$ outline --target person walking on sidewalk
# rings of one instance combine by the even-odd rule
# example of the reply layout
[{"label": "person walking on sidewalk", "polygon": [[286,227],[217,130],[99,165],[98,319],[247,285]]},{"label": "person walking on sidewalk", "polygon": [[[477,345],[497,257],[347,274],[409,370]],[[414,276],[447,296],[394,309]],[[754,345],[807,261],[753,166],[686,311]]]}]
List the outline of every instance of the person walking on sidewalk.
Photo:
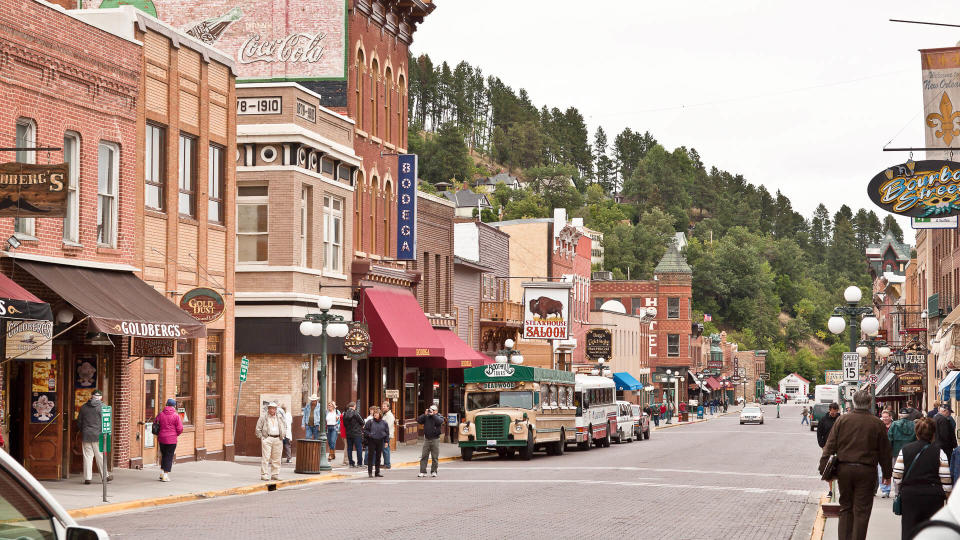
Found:
[{"label": "person walking on sidewalk", "polygon": [[424,433],[425,439],[421,454],[420,465],[420,470],[418,477],[426,477],[428,457],[431,459],[431,476],[435,478],[438,474],[439,460],[439,440],[443,432],[445,421],[443,417],[438,414],[438,409],[436,405],[431,405],[424,414],[418,417],[417,422],[424,426]]},{"label": "person walking on sidewalk", "polygon": [[916,421],[916,431],[917,441],[907,444],[898,455],[893,470],[893,481],[898,484],[901,504],[901,532],[904,539],[911,538],[910,533],[916,525],[929,519],[943,507],[947,494],[952,490],[952,482],[947,456],[934,440],[937,425],[930,418],[922,418]]},{"label": "person walking on sidewalk", "polygon": [[892,473],[891,447],[887,438],[886,429],[880,419],[870,413],[871,395],[870,390],[860,390],[853,395],[854,412],[838,417],[831,429],[820,460],[819,470],[823,471],[829,457],[836,455],[838,462],[837,482],[840,495],[840,508],[838,526],[838,537],[842,540],[865,540],[876,488],[876,468],[879,463],[882,470],[882,482],[889,483]]},{"label": "person walking on sidewalk", "polygon": [[261,440],[261,480],[279,480],[281,461],[282,439],[286,437],[286,427],[282,417],[277,414],[277,403],[271,401],[267,406],[266,412],[259,417],[255,430],[255,436]]},{"label": "person walking on sidewalk", "polygon": [[[910,419],[908,409],[905,408],[900,411],[898,420],[894,421],[888,429],[888,440],[890,441],[894,458],[899,455],[904,446],[917,440],[915,432],[915,422]],[[894,494],[898,493],[895,489]]]},{"label": "person walking on sidewalk", "polygon": [[652,419],[656,428],[659,426],[660,410],[658,406],[654,405],[650,407]]},{"label": "person walking on sidewalk", "polygon": [[801,426],[805,424],[809,426],[809,421],[808,417],[809,413],[809,409],[805,406],[802,410],[801,415],[802,415]]},{"label": "person walking on sidewalk", "polygon": [[309,403],[302,409],[302,427],[304,427],[306,433],[305,438],[309,440],[320,440],[320,428],[322,421],[322,410],[318,402],[319,398],[316,394],[312,394],[308,399]]},{"label": "person walking on sidewalk", "polygon": [[[877,477],[880,488],[882,498],[890,498],[891,483],[882,483],[881,478],[882,470],[878,464],[877,471]],[[888,436],[887,438],[889,441],[889,431],[892,425],[892,417],[889,410],[884,409],[881,413],[880,419],[886,428]],[[891,445],[891,456],[895,456],[897,455],[892,453],[892,443]]]},{"label": "person walking on sidewalk", "polygon": [[94,459],[96,459],[98,469],[102,475],[107,474],[107,481],[112,481],[112,475],[108,474],[104,468],[103,455],[99,447],[99,439],[102,433],[102,420],[101,416],[102,394],[99,390],[94,390],[90,398],[80,409],[78,416],[79,430],[82,436],[83,472],[83,484],[90,484],[92,477],[92,467]]},{"label": "person walking on sidewalk", "polygon": [[284,404],[281,403],[278,409],[278,413],[283,417],[286,429],[286,437],[282,440],[283,448],[283,456],[286,460],[286,463],[290,463],[292,458],[292,410]]},{"label": "person walking on sidewalk", "polygon": [[179,415],[176,411],[176,400],[169,397],[164,408],[156,418],[155,421],[159,426],[159,432],[157,437],[161,455],[161,468],[160,481],[168,482],[170,473],[174,462],[178,437],[183,431],[183,426],[182,421]]},{"label": "person walking on sidewalk", "polygon": [[328,458],[331,462],[336,459],[335,451],[341,418],[341,412],[337,409],[334,401],[330,401],[327,405],[326,420],[326,425],[329,454]]},{"label": "person walking on sidewalk", "polygon": [[950,406],[945,403],[940,406],[938,414],[934,417],[935,425],[935,433],[934,442],[945,452],[948,457],[948,462],[952,457],[953,450],[958,446],[954,422],[952,422],[951,415],[952,412]]},{"label": "person walking on sidewalk", "polygon": [[367,444],[368,450],[367,459],[368,477],[383,477],[380,471],[384,444],[389,438],[389,428],[386,422],[383,420],[381,410],[375,406],[370,418],[365,422],[363,431]]},{"label": "person walking on sidewalk", "polygon": [[384,462],[384,466],[387,470],[391,468],[391,464],[390,460],[391,456],[391,443],[395,436],[395,428],[396,420],[394,415],[392,412],[389,401],[384,401],[381,408],[383,420],[387,423],[389,430],[389,436],[385,443],[383,452]]},{"label": "person walking on sidewalk", "polygon": [[[363,466],[362,443],[364,420],[356,410],[356,405],[353,401],[348,404],[348,410],[342,415],[341,422],[343,423],[346,437],[346,450],[350,468]],[[354,461],[353,452],[356,448],[356,461]]]},{"label": "person walking on sidewalk", "polygon": [[[834,402],[829,405],[827,414],[818,422],[817,431],[817,437],[818,445],[822,448],[825,446],[830,432],[836,420],[840,414],[840,409],[838,403]],[[833,482],[829,481],[828,496],[832,501],[833,495]]]}]

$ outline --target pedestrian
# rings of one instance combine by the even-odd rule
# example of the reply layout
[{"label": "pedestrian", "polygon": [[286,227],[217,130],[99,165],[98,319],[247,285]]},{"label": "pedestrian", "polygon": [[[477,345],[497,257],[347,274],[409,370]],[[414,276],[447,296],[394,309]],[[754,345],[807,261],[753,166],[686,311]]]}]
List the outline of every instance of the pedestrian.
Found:
[{"label": "pedestrian", "polygon": [[255,434],[261,441],[261,480],[280,480],[279,476],[281,463],[282,439],[286,437],[286,426],[282,418],[277,414],[277,403],[269,401],[265,413],[261,414],[256,425]]},{"label": "pedestrian", "polygon": [[418,477],[426,477],[428,457],[431,459],[431,476],[436,478],[438,474],[439,458],[439,439],[443,432],[443,428],[445,424],[444,418],[438,414],[438,409],[436,405],[432,405],[424,413],[417,418],[417,422],[424,426],[424,433],[425,439],[421,454],[420,465],[420,470]]},{"label": "pedestrian", "polygon": [[168,482],[170,473],[175,459],[175,453],[178,437],[183,431],[183,426],[182,421],[179,415],[176,411],[176,400],[170,397],[166,402],[165,406],[154,421],[159,425],[159,432],[157,437],[161,455],[161,473],[159,479],[161,481]]},{"label": "pedestrian", "polygon": [[283,448],[283,455],[286,459],[286,463],[290,463],[292,458],[292,414],[291,409],[284,404],[280,404],[278,408],[278,413],[283,417],[286,429],[286,437],[282,440]]},{"label": "pedestrian", "polygon": [[[370,460],[373,453],[370,446],[370,442],[367,437],[365,431],[362,437],[362,441],[365,459],[368,464],[370,463]],[[368,416],[364,418],[364,425],[369,421],[373,419],[374,413],[380,411],[379,407],[375,405],[371,405],[368,409]]]},{"label": "pedestrian", "polygon": [[876,468],[879,463],[882,469],[882,482],[889,484],[892,472],[891,447],[887,438],[886,428],[878,418],[870,414],[871,394],[869,390],[860,390],[853,395],[854,412],[838,418],[831,429],[820,460],[820,471],[823,471],[828,459],[835,454],[838,461],[837,479],[840,496],[840,507],[838,527],[838,537],[842,540],[865,540],[873,504],[873,496],[876,491]]},{"label": "pedestrian", "polygon": [[891,455],[896,459],[902,449],[905,445],[917,440],[915,433],[915,422],[909,418],[909,411],[905,408],[900,411],[898,420],[894,421],[888,429],[888,439],[891,444],[892,451]]},{"label": "pedestrian", "polygon": [[[817,437],[818,445],[822,448],[825,446],[830,432],[835,422],[840,415],[840,407],[835,401],[828,406],[828,413],[818,422],[817,431]],[[828,496],[832,501],[833,493],[833,482],[829,481]]]},{"label": "pedestrian", "polygon": [[98,390],[94,390],[90,398],[80,409],[78,416],[79,431],[82,435],[83,475],[83,484],[90,484],[92,479],[92,466],[95,458],[101,476],[107,474],[107,481],[114,479],[104,469],[103,455],[99,447],[99,440],[102,433],[102,419],[101,415],[102,399],[102,393]]},{"label": "pedestrian", "polygon": [[304,427],[306,433],[305,438],[309,440],[320,440],[320,425],[322,421],[322,410],[318,403],[319,398],[316,394],[312,394],[308,399],[309,403],[302,409],[302,427]]},{"label": "pedestrian", "polygon": [[723,402],[723,412],[726,413],[727,413],[728,409],[728,403],[725,399]]},{"label": "pedestrian", "polygon": [[384,443],[389,437],[389,427],[382,417],[381,410],[374,406],[370,419],[365,422],[363,431],[367,444],[368,451],[367,458],[368,477],[383,477],[380,471]]},{"label": "pedestrian", "polygon": [[933,418],[938,414],[939,410],[939,402],[935,401],[933,401],[933,408],[926,413],[927,418]]},{"label": "pedestrian", "polygon": [[909,420],[914,421],[924,416],[922,412],[917,409],[912,401],[908,402],[906,409],[907,411],[907,416]]},{"label": "pedestrian", "polygon": [[904,539],[911,538],[911,532],[916,525],[929,519],[944,506],[947,494],[953,488],[947,456],[934,440],[937,427],[936,422],[926,417],[916,421],[916,433],[917,441],[907,444],[898,455],[893,470],[894,482],[898,484],[901,509],[901,534]]},{"label": "pedestrian", "polygon": [[809,425],[809,421],[808,417],[809,413],[809,409],[805,406],[802,410],[801,414],[802,416],[801,425],[805,425],[803,424]]},{"label": "pedestrian", "polygon": [[[351,401],[348,405],[348,409],[343,415],[341,421],[343,424],[346,437],[346,450],[350,468],[363,466],[362,445],[362,438],[363,434],[364,420],[356,410],[356,403]],[[353,452],[356,448],[356,461],[354,461]]]},{"label": "pedestrian", "polygon": [[385,443],[383,452],[384,466],[387,470],[391,468],[391,464],[390,460],[391,456],[391,443],[394,439],[395,435],[395,428],[396,420],[394,415],[392,412],[389,401],[384,401],[381,408],[383,420],[387,423],[389,430],[389,436]]},{"label": "pedestrian", "polygon": [[657,427],[659,426],[660,414],[660,409],[655,403],[651,408],[652,414],[652,418],[655,426]]},{"label": "pedestrian", "polygon": [[948,457],[948,462],[952,457],[953,451],[958,445],[955,429],[950,417],[952,413],[950,406],[945,403],[939,407],[939,413],[934,417],[935,427],[935,435],[934,440],[940,448],[945,452]]},{"label": "pedestrian", "polygon": [[347,441],[346,430],[342,414],[339,429],[339,439],[344,441],[344,451],[342,455],[342,466],[348,466],[349,464],[347,446]]},{"label": "pedestrian", "polygon": [[[890,498],[891,483],[883,483],[881,478],[882,470],[878,464],[877,469],[878,484],[881,492],[881,498]],[[881,413],[880,419],[887,431],[887,439],[889,442],[889,431],[892,425],[892,417],[890,411],[885,408]],[[896,456],[892,452],[892,443],[891,446],[891,456]]]},{"label": "pedestrian", "polygon": [[326,425],[329,454],[328,458],[331,462],[336,459],[335,450],[341,417],[341,412],[337,409],[334,401],[330,401],[327,405],[326,419]]}]

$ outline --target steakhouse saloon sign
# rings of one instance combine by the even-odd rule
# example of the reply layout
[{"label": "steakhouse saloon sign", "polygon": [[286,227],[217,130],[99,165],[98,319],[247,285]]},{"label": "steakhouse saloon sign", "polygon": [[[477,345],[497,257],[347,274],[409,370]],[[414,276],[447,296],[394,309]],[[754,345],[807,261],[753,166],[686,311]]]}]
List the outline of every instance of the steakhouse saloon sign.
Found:
[{"label": "steakhouse saloon sign", "polygon": [[899,215],[924,218],[929,217],[945,217],[960,214],[960,163],[946,160],[924,160],[915,162],[911,161],[890,167],[876,175],[868,185],[868,194],[872,201],[882,209]]},{"label": "steakhouse saloon sign", "polygon": [[527,339],[566,340],[569,335],[569,302],[572,283],[535,283],[524,283],[524,312],[523,337]]}]

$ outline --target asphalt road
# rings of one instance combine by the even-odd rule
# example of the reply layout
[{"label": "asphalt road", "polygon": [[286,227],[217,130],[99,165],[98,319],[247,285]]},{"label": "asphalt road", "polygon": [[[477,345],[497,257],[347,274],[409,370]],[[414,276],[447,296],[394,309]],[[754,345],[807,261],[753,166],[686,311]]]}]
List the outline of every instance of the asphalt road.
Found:
[{"label": "asphalt road", "polygon": [[183,504],[84,520],[85,524],[106,528],[112,538],[162,539],[177,538],[229,539],[284,538],[514,538],[635,537],[681,539],[772,539],[809,538],[818,496],[825,488],[815,473],[819,452],[814,433],[800,423],[800,406],[783,406],[781,419],[775,419],[776,406],[765,406],[766,424],[740,426],[736,415],[655,431],[649,440],[550,457],[538,452],[531,461],[478,458],[473,461],[441,464],[439,478],[416,478],[417,469],[392,469],[381,479],[368,479],[365,473],[351,480],[324,483],[266,493]]}]

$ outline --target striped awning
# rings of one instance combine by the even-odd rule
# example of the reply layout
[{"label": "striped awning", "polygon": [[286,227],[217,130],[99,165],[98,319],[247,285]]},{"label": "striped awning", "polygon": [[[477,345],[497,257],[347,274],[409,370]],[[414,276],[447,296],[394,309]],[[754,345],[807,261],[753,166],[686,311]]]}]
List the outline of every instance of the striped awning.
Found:
[{"label": "striped awning", "polygon": [[940,382],[939,387],[942,401],[947,401],[958,398],[958,390],[957,385],[960,380],[958,376],[960,372],[955,370],[948,373],[948,375]]}]

